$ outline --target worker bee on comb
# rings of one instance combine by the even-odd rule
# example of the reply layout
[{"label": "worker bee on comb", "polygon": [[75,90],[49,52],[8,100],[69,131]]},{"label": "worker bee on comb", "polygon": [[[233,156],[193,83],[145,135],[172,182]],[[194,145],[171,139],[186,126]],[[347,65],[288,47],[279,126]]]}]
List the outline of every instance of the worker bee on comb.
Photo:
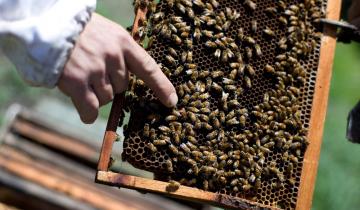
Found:
[{"label": "worker bee on comb", "polygon": [[[277,1],[266,5],[261,1],[246,0],[239,4],[244,7],[246,12],[242,14],[235,10],[235,2],[208,0],[165,0],[160,2],[150,17],[148,34],[151,45],[148,50],[157,62],[161,62],[163,71],[174,85],[179,98],[179,104],[170,111],[165,108],[158,109],[159,116],[154,121],[146,116],[151,114],[143,109],[130,108],[133,112],[130,120],[132,127],[126,130],[128,148],[124,150],[129,162],[134,163],[131,157],[132,146],[139,147],[140,143],[134,143],[137,135],[151,143],[144,143],[150,153],[145,164],[137,162],[137,166],[150,171],[158,170],[161,165],[170,179],[185,185],[199,188],[210,191],[245,196],[254,195],[258,192],[268,193],[266,186],[281,189],[291,184],[290,188],[298,187],[299,181],[293,177],[301,172],[300,167],[307,144],[303,113],[298,110],[304,106],[300,101],[304,86],[308,84],[308,71],[303,64],[317,46],[312,21],[319,18],[318,9],[310,9],[303,4],[289,4],[282,1]],[[137,107],[156,99],[149,89],[135,82],[145,93],[135,92],[129,97]],[[269,19],[265,27],[259,14],[264,14]],[[289,206],[293,195],[289,195],[284,201]],[[255,197],[256,201],[264,202],[267,198]],[[144,121],[138,129],[135,122]],[[246,24],[240,16],[248,16]],[[274,197],[275,203],[280,201]]]}]

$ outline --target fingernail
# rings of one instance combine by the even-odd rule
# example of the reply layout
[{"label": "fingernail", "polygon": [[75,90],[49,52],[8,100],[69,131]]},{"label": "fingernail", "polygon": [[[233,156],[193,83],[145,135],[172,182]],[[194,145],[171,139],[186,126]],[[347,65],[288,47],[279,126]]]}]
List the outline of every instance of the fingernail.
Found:
[{"label": "fingernail", "polygon": [[167,104],[169,107],[173,107],[176,106],[176,105],[178,101],[178,97],[176,93],[175,92],[171,94],[168,99]]}]

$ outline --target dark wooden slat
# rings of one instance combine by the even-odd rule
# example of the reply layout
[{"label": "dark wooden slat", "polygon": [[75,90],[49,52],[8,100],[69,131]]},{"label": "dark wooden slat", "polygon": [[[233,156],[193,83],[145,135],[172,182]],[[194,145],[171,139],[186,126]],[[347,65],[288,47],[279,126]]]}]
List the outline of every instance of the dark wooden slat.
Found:
[{"label": "dark wooden slat", "polygon": [[11,127],[13,131],[20,135],[47,146],[53,148],[57,150],[61,150],[65,153],[75,156],[90,163],[95,163],[98,156],[98,152],[93,148],[80,142],[79,142],[72,138],[59,134],[53,132],[47,129],[25,121],[18,117],[13,123]]}]

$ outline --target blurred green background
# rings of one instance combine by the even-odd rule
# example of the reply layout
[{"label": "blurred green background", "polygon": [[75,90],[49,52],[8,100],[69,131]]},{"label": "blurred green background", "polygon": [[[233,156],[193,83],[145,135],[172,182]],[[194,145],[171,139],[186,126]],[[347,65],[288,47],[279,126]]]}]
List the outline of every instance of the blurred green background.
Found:
[{"label": "blurred green background", "polygon": [[[360,44],[353,43],[348,45],[342,44],[337,45],[334,63],[329,102],[326,120],[320,161],[312,209],[317,210],[360,210],[360,145],[352,144],[345,139],[346,123],[347,116],[350,109],[360,100]],[[30,106],[41,99],[49,96],[58,98],[67,103],[71,103],[69,99],[65,97],[56,89],[52,90],[37,88],[32,88],[24,84],[14,68],[5,57],[0,54],[0,124],[3,124],[4,113],[9,105],[16,102]],[[132,1],[124,1],[98,0],[97,12],[119,23],[124,26],[128,26],[132,23],[133,15]],[[110,105],[101,108],[101,116],[106,120]]]}]

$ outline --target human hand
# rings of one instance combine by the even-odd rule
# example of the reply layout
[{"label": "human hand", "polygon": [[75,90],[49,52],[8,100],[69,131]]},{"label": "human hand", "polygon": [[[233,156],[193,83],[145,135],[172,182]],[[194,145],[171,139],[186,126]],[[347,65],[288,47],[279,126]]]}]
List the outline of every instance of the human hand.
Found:
[{"label": "human hand", "polygon": [[178,99],[175,88],[162,72],[154,60],[147,52],[134,41],[127,31],[117,24],[99,15],[94,13],[91,19],[79,37],[61,76],[58,82],[58,87],[62,92],[70,97],[80,116],[81,120],[85,123],[93,123],[97,117],[99,107],[106,104],[112,100],[115,93],[121,93],[127,89],[129,76],[129,72],[133,73],[143,80],[154,92],[163,104],[169,107],[175,106]]}]

